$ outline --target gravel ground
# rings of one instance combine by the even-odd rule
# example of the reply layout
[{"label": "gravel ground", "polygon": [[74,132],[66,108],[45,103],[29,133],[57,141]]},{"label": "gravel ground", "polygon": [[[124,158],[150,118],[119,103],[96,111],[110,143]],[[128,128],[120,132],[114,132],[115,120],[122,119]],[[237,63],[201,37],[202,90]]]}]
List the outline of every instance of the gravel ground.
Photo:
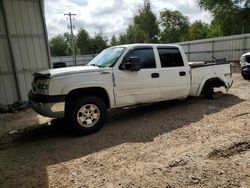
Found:
[{"label": "gravel ground", "polygon": [[39,116],[30,110],[14,114],[5,114],[0,116],[0,187],[165,187],[169,188],[178,187],[250,187],[250,86],[250,82],[242,79],[239,74],[234,74],[235,81],[233,87],[221,97],[211,100],[200,98],[189,98],[183,101],[163,102],[125,110],[121,110],[110,113],[107,123],[98,133],[82,137],[72,137],[65,128],[65,123],[63,119],[52,120]]}]

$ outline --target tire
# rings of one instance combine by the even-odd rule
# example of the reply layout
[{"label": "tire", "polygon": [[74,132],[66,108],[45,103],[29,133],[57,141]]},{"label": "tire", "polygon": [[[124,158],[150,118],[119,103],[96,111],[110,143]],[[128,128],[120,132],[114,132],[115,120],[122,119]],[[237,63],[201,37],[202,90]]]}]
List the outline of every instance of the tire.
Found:
[{"label": "tire", "polygon": [[107,108],[105,104],[100,98],[91,96],[86,96],[86,97],[75,99],[71,99],[74,100],[69,102],[66,108],[66,119],[70,128],[73,132],[74,134],[79,136],[91,134],[98,131],[104,124],[107,114]]},{"label": "tire", "polygon": [[250,76],[246,75],[243,73],[241,73],[242,77],[246,80],[249,80]]},{"label": "tire", "polygon": [[214,88],[210,85],[208,84],[207,86],[206,84],[203,90],[203,95],[205,98],[212,99],[214,98]]}]

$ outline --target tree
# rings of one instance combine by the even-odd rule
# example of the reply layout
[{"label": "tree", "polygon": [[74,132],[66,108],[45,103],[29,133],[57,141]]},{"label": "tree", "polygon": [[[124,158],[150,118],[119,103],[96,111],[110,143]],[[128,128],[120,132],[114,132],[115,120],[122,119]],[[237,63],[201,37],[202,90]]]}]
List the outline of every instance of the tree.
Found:
[{"label": "tree", "polygon": [[118,45],[119,41],[117,39],[115,35],[113,35],[111,39],[110,44],[111,46],[115,46]]},{"label": "tree", "polygon": [[143,7],[139,8],[138,13],[134,18],[135,31],[136,29],[137,33],[135,34],[140,35],[142,35],[143,39],[143,40],[145,43],[149,43],[158,42],[159,27],[157,21],[157,19],[154,13],[152,12],[149,0],[145,0],[144,3]]},{"label": "tree", "polygon": [[209,25],[199,20],[191,24],[191,25],[188,29],[188,40],[192,40],[203,39],[208,38],[210,30],[209,29]]},{"label": "tree", "polygon": [[158,42],[159,27],[157,21],[157,19],[154,13],[152,12],[149,0],[144,0],[144,5],[139,7],[136,14],[133,19],[133,23],[129,25],[129,26],[125,34],[126,35],[120,35],[120,43],[153,43]]},{"label": "tree", "polygon": [[87,54],[91,54],[93,52],[91,44],[91,39],[88,33],[85,29],[80,29],[78,33],[77,38],[76,44],[79,49],[81,55]]},{"label": "tree", "polygon": [[214,27],[216,28],[220,27],[223,35],[229,35],[245,33],[250,32],[250,26],[249,22],[250,18],[250,1],[248,0],[225,0],[221,1],[213,0],[199,0],[198,2],[200,6],[201,7],[211,12],[214,18],[213,19]]},{"label": "tree", "polygon": [[100,34],[99,34],[97,35],[93,38],[90,39],[91,43],[91,51],[92,49],[91,53],[95,53],[93,54],[99,53],[106,48],[107,48],[107,41],[109,41]]},{"label": "tree", "polygon": [[208,36],[208,38],[218,37],[223,36],[223,32],[219,23],[215,23],[217,22],[214,20],[213,20],[210,25],[210,30]]},{"label": "tree", "polygon": [[129,25],[129,26],[126,32],[126,43],[141,43],[146,42],[145,36],[143,31],[140,29],[138,25],[134,24],[135,25]]},{"label": "tree", "polygon": [[49,44],[50,48],[51,56],[64,56],[71,55],[69,54],[73,51],[70,51],[70,48],[68,44],[67,40],[64,35],[58,35],[54,37],[50,40]]},{"label": "tree", "polygon": [[188,17],[184,16],[181,12],[177,11],[167,10],[169,9],[164,9],[164,10],[160,12],[160,22],[162,29],[161,35],[160,38],[161,42],[165,43],[169,43],[178,42],[185,40],[187,33],[189,25],[189,22]]},{"label": "tree", "polygon": [[121,33],[119,36],[118,44],[126,44],[127,42],[127,38],[126,33]]},{"label": "tree", "polygon": [[[67,43],[69,48],[68,49],[68,53],[69,55],[73,55],[73,50],[71,38],[71,34],[67,32],[63,34],[64,37]],[[74,35],[73,37],[75,52],[77,54],[79,54],[79,50],[76,44],[77,38],[78,37]]]}]

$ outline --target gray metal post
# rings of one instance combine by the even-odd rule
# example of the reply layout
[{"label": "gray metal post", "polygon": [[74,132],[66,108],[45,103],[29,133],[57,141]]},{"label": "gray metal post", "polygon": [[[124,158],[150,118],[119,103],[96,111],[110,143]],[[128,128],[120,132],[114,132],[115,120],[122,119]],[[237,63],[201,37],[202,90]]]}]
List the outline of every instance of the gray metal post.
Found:
[{"label": "gray metal post", "polygon": [[214,45],[215,41],[213,39],[212,41],[212,56],[214,56]]},{"label": "gray metal post", "polygon": [[246,43],[247,37],[245,36],[242,38],[243,42],[243,53],[246,53]]},{"label": "gray metal post", "polygon": [[51,60],[51,56],[50,52],[49,43],[47,29],[45,21],[44,5],[44,0],[40,0],[39,3],[40,10],[42,15],[43,29],[44,27],[45,39],[47,44],[46,47],[48,55],[48,60],[50,68],[52,69],[53,67]]}]

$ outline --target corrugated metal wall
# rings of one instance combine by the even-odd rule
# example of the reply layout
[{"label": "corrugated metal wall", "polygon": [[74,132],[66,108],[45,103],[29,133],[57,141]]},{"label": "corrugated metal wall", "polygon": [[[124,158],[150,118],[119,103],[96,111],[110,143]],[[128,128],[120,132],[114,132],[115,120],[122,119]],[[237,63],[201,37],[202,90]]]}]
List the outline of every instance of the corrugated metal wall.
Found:
[{"label": "corrugated metal wall", "polygon": [[18,100],[18,91],[15,77],[15,73],[12,60],[11,57],[10,46],[8,40],[6,26],[4,18],[3,11],[2,3],[0,3],[0,102],[5,103],[11,103],[16,100]]},{"label": "corrugated metal wall", "polygon": [[182,46],[187,55],[189,61],[212,61],[211,56],[213,56],[217,58],[225,58],[229,61],[235,62],[239,61],[240,57],[243,53],[248,52],[250,51],[250,34],[244,34],[240,35],[237,35],[225,37],[221,37],[202,40],[191,41],[178,43],[178,44]]},{"label": "corrugated metal wall", "polygon": [[42,1],[36,0],[0,0],[0,13],[1,33],[3,33],[0,42],[0,46],[4,46],[4,50],[0,47],[0,61],[1,69],[0,80],[5,79],[0,86],[4,86],[5,90],[1,90],[0,101],[1,103],[8,104],[12,103],[18,99],[27,100],[28,91],[31,89],[32,75],[34,72],[50,68],[49,48],[48,48],[46,28],[43,15],[42,6]]}]

